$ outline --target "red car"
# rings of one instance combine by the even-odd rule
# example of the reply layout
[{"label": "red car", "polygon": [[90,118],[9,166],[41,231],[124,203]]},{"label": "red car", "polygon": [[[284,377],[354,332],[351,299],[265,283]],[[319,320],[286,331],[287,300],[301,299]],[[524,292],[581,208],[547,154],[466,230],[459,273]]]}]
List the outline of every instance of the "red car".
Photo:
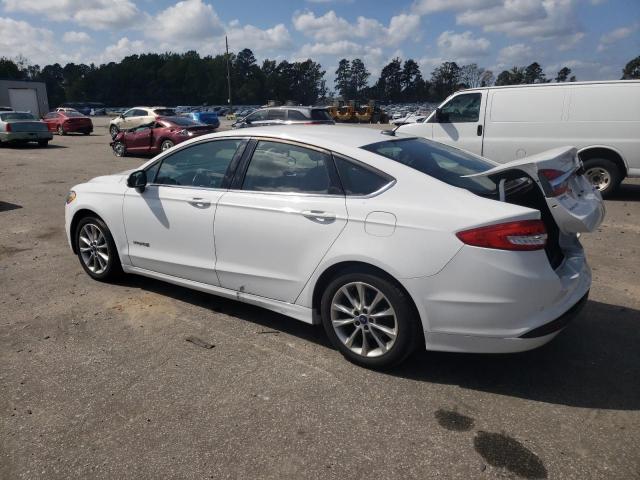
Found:
[{"label": "red car", "polygon": [[214,132],[214,126],[203,124],[185,117],[158,117],[154,122],[131,129],[120,131],[110,144],[116,156],[123,157],[129,153],[143,155],[159,153],[194,137]]},{"label": "red car", "polygon": [[65,135],[72,132],[78,132],[88,136],[93,130],[93,124],[91,119],[78,112],[64,111],[59,111],[46,114],[43,119],[45,123],[47,123],[49,131],[56,132],[60,135]]}]

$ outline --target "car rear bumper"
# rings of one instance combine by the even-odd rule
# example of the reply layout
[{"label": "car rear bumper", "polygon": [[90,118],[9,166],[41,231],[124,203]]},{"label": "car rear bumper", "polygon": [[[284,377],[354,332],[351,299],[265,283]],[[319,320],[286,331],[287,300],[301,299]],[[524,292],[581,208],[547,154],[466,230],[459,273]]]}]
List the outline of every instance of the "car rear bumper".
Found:
[{"label": "car rear bumper", "polygon": [[80,132],[93,132],[93,125],[64,125],[63,127],[66,133],[67,132],[71,133]]},{"label": "car rear bumper", "polygon": [[52,140],[53,136],[52,133],[48,131],[42,131],[40,132],[0,132],[0,141],[4,142],[27,141]]},{"label": "car rear bumper", "polygon": [[421,315],[427,349],[434,350],[485,353],[503,353],[523,351],[538,347],[550,341],[584,306],[591,283],[591,273],[582,250],[575,249],[567,253],[564,262],[554,271],[549,264],[544,251],[528,252],[509,252],[465,246],[439,274],[418,279],[405,279],[403,283],[414,299]]}]

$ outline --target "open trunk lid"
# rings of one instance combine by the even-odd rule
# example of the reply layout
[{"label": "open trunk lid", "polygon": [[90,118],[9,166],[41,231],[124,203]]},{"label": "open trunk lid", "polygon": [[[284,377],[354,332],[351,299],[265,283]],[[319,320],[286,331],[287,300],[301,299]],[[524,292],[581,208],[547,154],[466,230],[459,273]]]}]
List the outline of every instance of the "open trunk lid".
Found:
[{"label": "open trunk lid", "polygon": [[467,177],[488,177],[499,185],[500,199],[505,200],[505,185],[507,181],[528,176],[535,182],[542,192],[551,213],[560,231],[567,233],[590,232],[595,230],[603,220],[605,211],[601,195],[592,185],[584,175],[584,170],[575,148],[571,147],[560,147],[535,155],[500,165],[481,173],[471,175]]}]

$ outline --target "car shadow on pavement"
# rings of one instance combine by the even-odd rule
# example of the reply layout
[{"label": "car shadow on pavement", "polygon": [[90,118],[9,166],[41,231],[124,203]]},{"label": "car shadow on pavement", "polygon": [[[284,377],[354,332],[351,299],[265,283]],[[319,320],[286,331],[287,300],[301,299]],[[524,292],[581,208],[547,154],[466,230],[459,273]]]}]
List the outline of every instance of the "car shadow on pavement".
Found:
[{"label": "car shadow on pavement", "polygon": [[640,410],[640,311],[593,301],[589,301],[584,310],[567,328],[548,344],[538,349],[523,353],[496,355],[446,353],[421,351],[415,353],[407,362],[388,373],[419,381],[457,385],[465,388],[549,403],[576,407],[618,410]]},{"label": "car shadow on pavement", "polygon": [[617,191],[612,194],[607,200],[616,202],[621,201],[640,201],[640,184],[636,184],[626,183],[623,182],[619,187]]},{"label": "car shadow on pavement", "polygon": [[[569,326],[547,345],[532,351],[515,354],[489,355],[417,351],[401,365],[383,373],[417,381],[456,385],[465,388],[549,403],[576,407],[621,410],[640,410],[640,311],[590,300],[584,310]],[[295,336],[323,347],[333,349],[321,326],[309,325],[259,307],[150,279],[131,275],[124,278],[122,285],[150,291],[259,325],[261,329],[258,333],[282,333]]]},{"label": "car shadow on pavement", "polygon": [[3,148],[8,148],[16,150],[36,150],[57,149],[61,149],[68,148],[67,146],[51,143],[49,143],[46,147],[42,147],[34,143],[29,143],[25,144],[14,144],[2,145]]}]

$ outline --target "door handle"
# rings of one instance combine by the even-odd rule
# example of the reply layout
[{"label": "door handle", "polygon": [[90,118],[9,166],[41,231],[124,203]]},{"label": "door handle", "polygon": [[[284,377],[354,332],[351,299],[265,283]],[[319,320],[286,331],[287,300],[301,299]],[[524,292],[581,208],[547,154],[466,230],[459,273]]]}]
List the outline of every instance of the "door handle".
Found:
[{"label": "door handle", "polygon": [[208,207],[210,204],[210,202],[200,197],[193,197],[188,203],[195,207],[202,208]]},{"label": "door handle", "polygon": [[310,220],[321,223],[327,223],[335,221],[336,217],[335,213],[323,211],[315,210],[305,210],[300,213],[305,217]]},{"label": "door handle", "polygon": [[482,136],[483,132],[483,127],[482,125],[478,125],[477,128],[477,136]]}]

